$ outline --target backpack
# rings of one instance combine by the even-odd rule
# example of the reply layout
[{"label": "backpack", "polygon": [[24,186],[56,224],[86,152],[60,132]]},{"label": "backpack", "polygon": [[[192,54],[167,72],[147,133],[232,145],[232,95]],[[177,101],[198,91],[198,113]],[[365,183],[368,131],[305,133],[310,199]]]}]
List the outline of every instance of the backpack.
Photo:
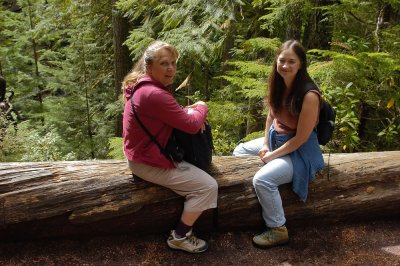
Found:
[{"label": "backpack", "polygon": [[205,171],[209,169],[212,159],[212,152],[214,148],[213,143],[213,139],[210,125],[207,123],[203,132],[199,132],[195,134],[190,134],[174,128],[170,137],[165,147],[162,147],[157,140],[142,123],[134,109],[133,100],[133,93],[145,83],[151,83],[157,86],[157,84],[147,81],[136,85],[131,93],[130,100],[132,106],[132,110],[136,119],[139,124],[149,137],[157,146],[162,154],[168,159],[174,162],[181,162],[184,160],[196,166]]},{"label": "backpack", "polygon": [[[329,141],[331,138],[333,134],[335,124],[336,112],[334,108],[324,99],[321,96],[321,106],[319,116],[319,121],[316,127],[318,142],[321,145],[326,145]],[[318,89],[315,84],[311,83],[307,83],[306,85],[306,89],[301,100],[302,103],[302,101],[304,96],[308,91],[313,90],[318,90],[320,94],[321,92],[322,91]]]},{"label": "backpack", "polygon": [[212,160],[212,152],[214,148],[213,143],[213,139],[210,124],[206,123],[204,132],[199,132],[195,134],[190,134],[174,128],[173,134],[178,145],[183,151],[183,160],[184,160],[200,168],[201,169],[206,170],[210,167]]},{"label": "backpack", "polygon": [[333,134],[335,124],[336,112],[334,108],[324,99],[322,97],[321,106],[319,117],[319,122],[317,126],[317,133],[318,141],[320,145],[326,145],[329,141],[331,138]]}]

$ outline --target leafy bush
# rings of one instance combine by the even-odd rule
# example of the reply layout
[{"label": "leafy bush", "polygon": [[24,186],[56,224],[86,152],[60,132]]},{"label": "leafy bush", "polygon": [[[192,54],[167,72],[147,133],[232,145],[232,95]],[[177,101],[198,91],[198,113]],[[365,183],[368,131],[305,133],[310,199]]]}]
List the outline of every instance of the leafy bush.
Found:
[{"label": "leafy bush", "polygon": [[24,141],[23,145],[24,149],[24,152],[22,156],[21,161],[61,161],[76,160],[76,156],[74,152],[65,153],[65,144],[57,132],[55,127],[47,128],[42,128],[38,130],[34,130],[26,128],[22,128],[19,134],[23,136]]},{"label": "leafy bush", "polygon": [[109,151],[108,156],[112,159],[121,160],[125,159],[125,156],[123,152],[123,138],[118,137],[114,137],[109,140]]},{"label": "leafy bush", "polygon": [[4,116],[0,114],[0,161],[15,161],[20,158],[23,151],[23,139],[19,137],[18,132],[16,132],[14,128]]},{"label": "leafy bush", "polygon": [[399,107],[396,103],[400,94],[395,83],[398,70],[399,60],[386,53],[358,53],[352,50],[352,54],[321,50],[309,50],[312,63],[309,68],[311,76],[320,84],[323,91],[323,95],[335,108],[337,112],[337,125],[333,143],[338,152],[349,152],[383,150],[388,150],[400,148],[400,142],[394,137],[400,133],[397,126],[400,122],[399,117]]}]

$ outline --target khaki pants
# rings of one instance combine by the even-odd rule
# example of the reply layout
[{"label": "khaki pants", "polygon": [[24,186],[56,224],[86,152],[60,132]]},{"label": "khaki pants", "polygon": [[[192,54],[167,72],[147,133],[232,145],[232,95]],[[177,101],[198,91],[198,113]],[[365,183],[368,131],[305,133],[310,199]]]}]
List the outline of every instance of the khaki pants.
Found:
[{"label": "khaki pants", "polygon": [[177,163],[177,167],[173,169],[167,169],[150,166],[145,164],[128,161],[129,167],[131,169],[132,173],[146,181],[166,187],[178,194],[185,197],[184,207],[184,211],[191,212],[200,212],[212,208],[216,208],[217,206],[218,185],[214,178],[204,171],[189,163],[184,161],[180,163]]}]

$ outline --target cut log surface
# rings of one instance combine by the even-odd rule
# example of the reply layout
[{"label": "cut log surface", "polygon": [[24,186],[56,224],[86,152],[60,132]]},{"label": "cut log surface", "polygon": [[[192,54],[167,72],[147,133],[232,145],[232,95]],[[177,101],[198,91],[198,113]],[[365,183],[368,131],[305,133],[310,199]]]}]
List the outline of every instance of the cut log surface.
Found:
[{"label": "cut log surface", "polygon": [[[88,161],[17,163],[0,163],[0,239],[11,238],[37,238],[128,233],[134,234],[167,232],[178,221],[182,208],[183,198],[169,190],[132,177],[125,161],[107,160]],[[324,155],[326,167],[309,186],[309,195],[306,203],[300,201],[291,189],[291,183],[280,187],[288,225],[293,226],[316,222],[329,223],[400,216],[400,151]],[[198,227],[207,230],[232,230],[262,226],[261,209],[252,185],[252,177],[263,164],[258,157],[243,157],[223,156],[213,158],[213,164],[209,172],[217,181],[219,186],[218,211],[211,210],[204,213],[197,223]]]}]

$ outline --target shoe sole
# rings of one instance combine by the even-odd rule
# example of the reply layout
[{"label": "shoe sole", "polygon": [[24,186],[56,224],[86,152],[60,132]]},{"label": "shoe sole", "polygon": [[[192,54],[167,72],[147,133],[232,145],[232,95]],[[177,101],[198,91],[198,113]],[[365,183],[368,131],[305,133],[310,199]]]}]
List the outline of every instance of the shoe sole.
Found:
[{"label": "shoe sole", "polygon": [[252,240],[253,245],[257,248],[263,249],[267,249],[275,247],[287,245],[289,244],[289,240],[286,241],[281,243],[279,243],[272,245],[260,245],[256,243],[253,241]]},{"label": "shoe sole", "polygon": [[168,247],[173,250],[180,251],[182,251],[193,254],[203,253],[203,252],[207,251],[208,247],[208,244],[204,250],[196,251],[192,251],[184,249],[178,246],[172,245],[174,244],[167,243]]}]

